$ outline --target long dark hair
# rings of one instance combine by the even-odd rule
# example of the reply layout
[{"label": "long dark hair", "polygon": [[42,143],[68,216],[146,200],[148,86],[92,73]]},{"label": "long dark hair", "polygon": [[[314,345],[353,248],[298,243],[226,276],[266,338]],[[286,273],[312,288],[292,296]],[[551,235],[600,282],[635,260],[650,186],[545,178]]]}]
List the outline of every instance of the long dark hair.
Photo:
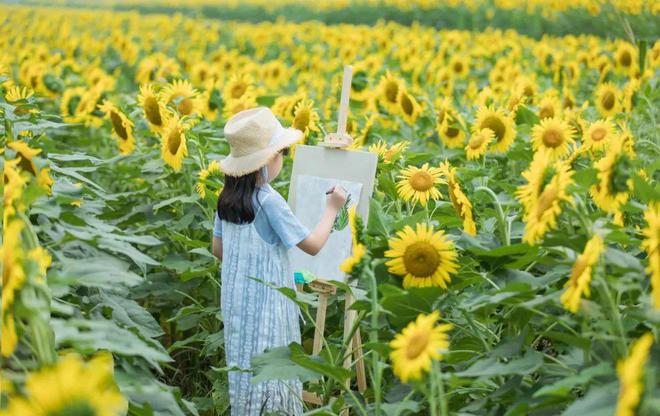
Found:
[{"label": "long dark hair", "polygon": [[253,221],[255,217],[255,212],[252,200],[253,195],[259,174],[259,170],[242,176],[225,176],[225,181],[223,189],[218,197],[217,210],[219,218],[226,221],[238,224],[249,223]]}]

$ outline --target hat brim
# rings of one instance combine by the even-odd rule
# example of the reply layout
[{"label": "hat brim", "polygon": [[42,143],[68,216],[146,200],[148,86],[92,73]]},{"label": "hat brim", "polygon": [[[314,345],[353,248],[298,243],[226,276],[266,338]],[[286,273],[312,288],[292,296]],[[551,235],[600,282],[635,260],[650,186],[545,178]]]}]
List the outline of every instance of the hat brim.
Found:
[{"label": "hat brim", "polygon": [[223,173],[230,176],[242,176],[246,174],[251,173],[259,169],[265,165],[281,150],[303,139],[303,132],[294,128],[284,128],[285,132],[272,143],[263,149],[245,156],[240,157],[236,157],[229,155],[219,162],[220,168]]}]

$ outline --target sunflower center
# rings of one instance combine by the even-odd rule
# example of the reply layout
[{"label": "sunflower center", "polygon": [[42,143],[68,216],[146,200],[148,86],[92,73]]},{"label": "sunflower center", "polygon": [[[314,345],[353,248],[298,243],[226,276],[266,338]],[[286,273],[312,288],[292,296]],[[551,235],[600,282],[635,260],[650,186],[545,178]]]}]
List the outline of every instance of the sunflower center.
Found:
[{"label": "sunflower center", "polygon": [[417,171],[410,176],[409,181],[410,185],[414,190],[423,192],[428,190],[432,187],[434,182],[432,176],[428,172],[424,171]]},{"label": "sunflower center", "polygon": [[403,257],[403,261],[407,271],[415,277],[428,277],[433,275],[440,264],[440,256],[436,249],[429,243],[425,241],[420,241],[410,245],[406,249]]},{"label": "sunflower center", "polygon": [[410,98],[407,94],[403,94],[402,96],[401,105],[403,110],[405,114],[409,116],[412,115],[413,111],[413,106],[412,102]]},{"label": "sunflower center", "polygon": [[447,127],[447,128],[445,131],[446,136],[450,138],[454,138],[458,136],[460,132],[459,129],[449,126],[451,127]]},{"label": "sunflower center", "polygon": [[181,115],[189,115],[192,113],[193,109],[193,100],[188,97],[184,97],[186,98],[181,99],[177,107],[177,109]]},{"label": "sunflower center", "polygon": [[61,407],[57,409],[51,410],[46,413],[47,416],[93,416],[97,415],[96,409],[88,402],[81,399],[66,403]]},{"label": "sunflower center", "polygon": [[310,112],[306,109],[302,109],[297,112],[293,124],[295,128],[304,132],[308,126],[310,121]]},{"label": "sunflower center", "polygon": [[502,140],[506,132],[506,127],[500,118],[495,116],[490,116],[485,118],[480,127],[483,128],[490,128],[495,134],[498,142]]},{"label": "sunflower center", "polygon": [[425,350],[428,345],[429,339],[429,332],[422,330],[418,330],[415,334],[410,337],[408,344],[406,348],[406,357],[411,360],[415,359]]},{"label": "sunflower center", "polygon": [[604,139],[606,135],[606,129],[602,128],[603,127],[599,127],[595,129],[594,129],[592,133],[591,132],[591,137],[593,141],[598,142]]},{"label": "sunflower center", "polygon": [[181,133],[178,127],[171,130],[168,136],[167,144],[169,152],[173,155],[177,153],[181,144]]},{"label": "sunflower center", "polygon": [[548,147],[555,148],[561,145],[564,141],[563,136],[559,130],[555,129],[547,129],[543,134],[542,139],[545,146]]},{"label": "sunflower center", "polygon": [[608,110],[610,110],[614,107],[615,101],[615,95],[611,91],[607,91],[604,95],[602,101],[603,107]]},{"label": "sunflower center", "polygon": [[245,92],[247,88],[246,84],[240,83],[236,83],[238,84],[233,85],[230,91],[230,94],[232,98],[237,99],[241,97]]},{"label": "sunflower center", "polygon": [[112,111],[110,114],[111,121],[113,126],[114,130],[117,134],[122,140],[127,140],[128,138],[128,134],[124,126],[121,118],[116,112]]},{"label": "sunflower center", "polygon": [[456,62],[453,67],[455,73],[461,73],[463,69],[463,64],[460,62]]},{"label": "sunflower center", "polygon": [[536,213],[539,221],[543,215],[547,210],[551,208],[552,204],[556,199],[558,195],[558,189],[554,186],[546,186],[539,198]]},{"label": "sunflower center", "polygon": [[544,106],[540,111],[539,115],[540,119],[550,118],[554,117],[555,113],[554,108],[551,106]]},{"label": "sunflower center", "polygon": [[393,81],[389,81],[385,86],[385,96],[387,100],[391,103],[395,103],[397,99],[398,89],[398,85],[397,83]]},{"label": "sunflower center", "polygon": [[159,105],[155,97],[149,97],[145,99],[144,106],[145,115],[150,123],[156,126],[162,126],[162,119]]},{"label": "sunflower center", "polygon": [[37,176],[33,162],[29,159],[25,157],[21,154],[20,153],[18,166],[23,170],[30,173],[35,176]]},{"label": "sunflower center", "polygon": [[624,67],[628,67],[631,65],[632,61],[632,57],[629,51],[624,51],[621,55],[620,60],[620,64]]}]

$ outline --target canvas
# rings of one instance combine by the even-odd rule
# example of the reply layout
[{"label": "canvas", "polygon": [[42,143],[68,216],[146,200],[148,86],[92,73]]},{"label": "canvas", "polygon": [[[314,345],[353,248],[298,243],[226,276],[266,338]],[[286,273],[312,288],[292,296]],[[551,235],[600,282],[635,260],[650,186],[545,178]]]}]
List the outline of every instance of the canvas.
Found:
[{"label": "canvas", "polygon": [[345,281],[345,274],[339,270],[339,266],[345,258],[349,257],[352,249],[351,242],[351,231],[349,226],[347,209],[359,202],[362,187],[361,183],[309,175],[299,175],[297,183],[297,195],[305,195],[306,200],[305,209],[300,209],[297,215],[301,222],[310,229],[314,229],[321,217],[326,205],[326,191],[335,185],[342,186],[347,192],[347,202],[337,216],[331,233],[326,244],[317,255],[311,256],[294,246],[289,252],[292,270],[310,272],[319,279]]}]

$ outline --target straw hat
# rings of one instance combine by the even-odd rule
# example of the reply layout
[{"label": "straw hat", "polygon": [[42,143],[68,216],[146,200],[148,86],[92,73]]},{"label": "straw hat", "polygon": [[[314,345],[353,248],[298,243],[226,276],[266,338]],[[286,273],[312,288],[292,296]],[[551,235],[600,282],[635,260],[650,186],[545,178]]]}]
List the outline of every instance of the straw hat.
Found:
[{"label": "straw hat", "polygon": [[294,128],[284,128],[269,108],[265,107],[259,107],[239,112],[229,119],[224,128],[224,134],[230,146],[230,155],[220,161],[220,168],[228,176],[241,176],[256,171],[265,165],[281,150],[301,140],[304,134],[299,130]]}]

